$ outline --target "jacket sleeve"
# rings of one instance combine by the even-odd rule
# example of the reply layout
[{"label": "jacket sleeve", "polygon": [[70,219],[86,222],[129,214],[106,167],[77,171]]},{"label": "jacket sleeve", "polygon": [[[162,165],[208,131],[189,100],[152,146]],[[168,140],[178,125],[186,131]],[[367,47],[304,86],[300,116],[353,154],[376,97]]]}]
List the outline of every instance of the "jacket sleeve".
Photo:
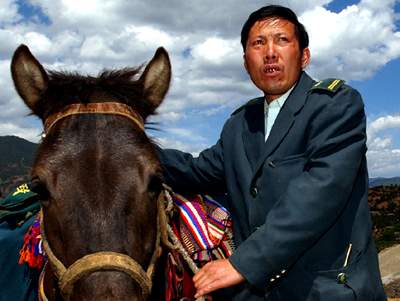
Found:
[{"label": "jacket sleeve", "polygon": [[223,160],[223,148],[221,138],[215,145],[201,152],[198,157],[193,157],[191,154],[171,149],[162,149],[158,147],[157,151],[163,167],[163,174],[166,183],[174,189],[180,192],[193,192],[198,193],[225,190],[225,186]]},{"label": "jacket sleeve", "polygon": [[264,224],[242,243],[230,258],[230,262],[247,280],[250,284],[264,290],[270,283],[271,278],[289,268],[334,224],[341,211],[349,201],[353,186],[366,151],[365,116],[363,104],[359,93],[353,89],[346,86],[322,106],[311,120],[308,129],[308,145],[306,149],[307,162],[303,171],[300,175],[290,181],[284,194],[274,205],[267,215]]}]

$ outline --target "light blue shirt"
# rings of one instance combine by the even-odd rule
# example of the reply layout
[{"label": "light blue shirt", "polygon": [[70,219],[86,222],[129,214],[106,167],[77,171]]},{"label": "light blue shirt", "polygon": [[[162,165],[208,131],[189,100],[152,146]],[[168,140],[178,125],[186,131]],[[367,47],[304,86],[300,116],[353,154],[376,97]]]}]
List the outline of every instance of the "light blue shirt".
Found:
[{"label": "light blue shirt", "polygon": [[266,141],[269,135],[275,121],[281,109],[289,95],[293,89],[295,85],[293,85],[287,92],[271,102],[269,105],[267,101],[264,102],[265,128],[264,126],[265,131],[265,141]]}]

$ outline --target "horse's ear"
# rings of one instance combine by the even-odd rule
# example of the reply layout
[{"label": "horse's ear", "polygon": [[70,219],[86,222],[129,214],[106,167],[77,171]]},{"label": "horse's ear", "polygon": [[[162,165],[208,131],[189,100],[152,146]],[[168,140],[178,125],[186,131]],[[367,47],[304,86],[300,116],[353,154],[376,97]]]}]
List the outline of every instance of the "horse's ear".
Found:
[{"label": "horse's ear", "polygon": [[166,50],[162,47],[157,49],[157,50],[153,58],[148,64],[145,69],[141,77],[144,85],[144,95],[149,104],[151,108],[151,113],[160,105],[164,97],[168,90],[170,82],[171,76],[171,66],[168,54]]},{"label": "horse's ear", "polygon": [[11,64],[11,71],[14,84],[18,93],[30,109],[35,113],[38,111],[36,109],[42,93],[47,87],[48,77],[43,67],[31,53],[29,49],[26,45],[20,45],[14,53]]}]

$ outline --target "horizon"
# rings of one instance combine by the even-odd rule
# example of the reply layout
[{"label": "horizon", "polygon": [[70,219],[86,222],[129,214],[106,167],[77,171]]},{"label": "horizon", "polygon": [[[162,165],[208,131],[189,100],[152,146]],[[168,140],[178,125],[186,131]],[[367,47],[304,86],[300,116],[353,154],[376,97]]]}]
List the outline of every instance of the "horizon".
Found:
[{"label": "horizon", "polygon": [[[399,175],[390,177],[369,177],[369,182],[371,183],[372,179],[373,181],[381,179],[387,180],[396,179],[400,179],[400,173]],[[33,142],[26,139],[25,138],[14,135],[0,135],[0,138],[13,137],[21,139],[27,142],[34,143],[37,145],[41,142]]]}]

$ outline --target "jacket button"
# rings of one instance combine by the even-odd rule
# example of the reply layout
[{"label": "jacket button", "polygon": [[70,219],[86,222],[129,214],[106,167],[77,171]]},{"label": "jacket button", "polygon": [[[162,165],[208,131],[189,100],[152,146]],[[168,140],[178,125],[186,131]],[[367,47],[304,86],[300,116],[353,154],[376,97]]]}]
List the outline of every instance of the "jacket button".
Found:
[{"label": "jacket button", "polygon": [[252,186],[254,187],[251,187],[250,192],[251,196],[253,196],[255,198],[258,194],[258,190],[256,186]]},{"label": "jacket button", "polygon": [[339,273],[337,277],[337,280],[339,284],[345,284],[347,280],[347,276],[346,274],[342,272],[343,273]]}]

